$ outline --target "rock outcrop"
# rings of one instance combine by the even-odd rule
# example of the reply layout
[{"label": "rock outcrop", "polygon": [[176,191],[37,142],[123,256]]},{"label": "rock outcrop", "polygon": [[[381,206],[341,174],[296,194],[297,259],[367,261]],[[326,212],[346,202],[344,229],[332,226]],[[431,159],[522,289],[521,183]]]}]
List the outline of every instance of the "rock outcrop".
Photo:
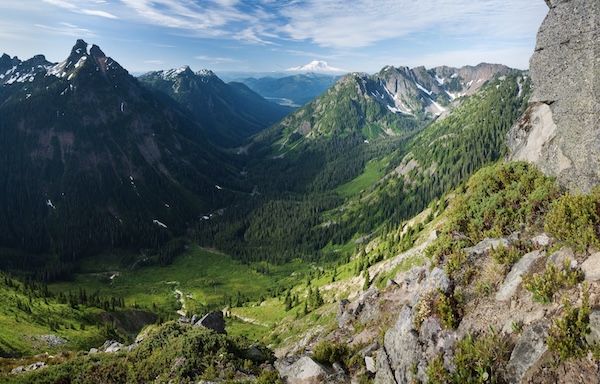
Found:
[{"label": "rock outcrop", "polygon": [[573,192],[587,193],[600,183],[600,61],[600,32],[598,21],[600,14],[600,2],[585,0],[545,0],[550,10],[538,31],[536,49],[530,60],[530,73],[534,90],[529,108],[521,119],[508,134],[507,143],[511,151],[509,160],[525,160],[535,163],[544,173],[556,176],[558,183]]},{"label": "rock outcrop", "polygon": [[219,334],[227,334],[225,328],[226,324],[224,320],[223,313],[222,311],[215,311],[207,314],[195,323],[193,324],[193,328],[201,327],[212,330]]}]

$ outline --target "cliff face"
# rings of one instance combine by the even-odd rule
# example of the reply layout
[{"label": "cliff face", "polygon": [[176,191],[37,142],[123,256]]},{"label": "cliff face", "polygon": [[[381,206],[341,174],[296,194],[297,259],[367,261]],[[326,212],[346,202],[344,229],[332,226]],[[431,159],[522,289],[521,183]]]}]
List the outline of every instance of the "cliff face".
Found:
[{"label": "cliff face", "polygon": [[600,2],[596,0],[545,0],[550,9],[549,13],[538,31],[536,49],[530,60],[530,72],[534,89],[530,107],[521,120],[509,132],[507,142],[511,152],[508,160],[525,160],[533,162],[546,174],[555,175],[559,184],[574,192],[587,193],[600,183],[600,31],[598,21],[600,17]]}]

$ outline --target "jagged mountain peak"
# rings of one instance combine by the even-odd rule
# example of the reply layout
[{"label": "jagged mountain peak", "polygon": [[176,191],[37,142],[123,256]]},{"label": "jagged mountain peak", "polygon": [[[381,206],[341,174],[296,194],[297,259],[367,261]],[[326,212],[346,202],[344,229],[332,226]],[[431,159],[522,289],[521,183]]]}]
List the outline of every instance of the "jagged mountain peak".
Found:
[{"label": "jagged mountain peak", "polygon": [[106,56],[99,46],[93,44],[89,44],[80,38],[73,47],[70,54],[67,59],[47,69],[47,75],[62,78],[66,77],[69,81],[81,68],[91,65],[89,73],[98,72],[102,73],[106,77],[110,77],[117,73],[128,74],[128,72],[115,61],[111,58]]},{"label": "jagged mountain peak", "polygon": [[33,82],[38,73],[43,72],[52,66],[52,63],[47,61],[44,55],[37,55],[25,61],[22,61],[16,56],[12,58],[7,54],[3,54],[0,58],[0,85],[11,85],[17,83]]}]

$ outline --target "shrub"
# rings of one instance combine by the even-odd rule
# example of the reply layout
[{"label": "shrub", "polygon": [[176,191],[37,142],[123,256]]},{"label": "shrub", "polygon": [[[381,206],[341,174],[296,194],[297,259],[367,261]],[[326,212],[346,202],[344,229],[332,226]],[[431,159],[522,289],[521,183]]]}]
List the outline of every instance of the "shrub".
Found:
[{"label": "shrub", "polygon": [[533,293],[533,300],[547,304],[551,302],[555,293],[564,288],[572,287],[583,280],[583,273],[578,269],[571,268],[570,261],[566,259],[563,264],[563,269],[561,270],[554,264],[548,264],[544,272],[540,274],[524,275],[522,284],[524,288]]},{"label": "shrub", "polygon": [[321,363],[327,363],[332,364],[336,362],[343,362],[345,358],[349,355],[349,351],[347,345],[343,344],[335,344],[329,341],[325,340],[315,346],[312,352],[313,358],[317,361]]},{"label": "shrub", "polygon": [[545,221],[545,230],[558,240],[563,242],[578,252],[585,252],[589,246],[596,246],[600,245],[599,233],[600,219],[600,187],[594,190],[590,195],[576,195],[566,194],[552,204]]},{"label": "shrub", "polygon": [[521,252],[515,247],[511,246],[507,247],[504,247],[503,243],[500,243],[497,248],[492,248],[490,253],[492,258],[499,264],[504,265],[511,266],[517,262],[522,256]]},{"label": "shrub", "polygon": [[414,325],[416,329],[420,329],[421,324],[428,316],[436,316],[440,319],[442,326],[448,329],[453,329],[457,328],[462,318],[462,310],[463,298],[459,289],[455,289],[453,293],[448,295],[440,289],[436,291],[431,291],[421,297],[415,308]]},{"label": "shrub", "polygon": [[468,182],[466,191],[463,197],[458,199],[451,214],[450,223],[450,230],[458,231],[465,234],[474,244],[486,237],[500,237],[520,228],[521,224],[534,225],[540,213],[545,212],[551,202],[560,196],[560,192],[553,179],[545,176],[536,168],[532,165],[524,162],[512,162],[484,168],[477,172]]},{"label": "shrub", "polygon": [[468,334],[464,339],[457,343],[452,364],[455,368],[454,372],[450,372],[444,367],[443,360],[441,354],[431,361],[427,369],[428,382],[433,383],[495,383],[502,382],[499,373],[500,369],[506,362],[509,356],[509,349],[505,340],[497,334],[492,328],[490,334],[475,338],[472,334]]},{"label": "shrub", "polygon": [[556,352],[558,356],[559,361],[564,361],[571,358],[580,358],[586,356],[591,349],[586,340],[586,336],[591,332],[589,325],[589,319],[591,312],[589,304],[589,293],[587,289],[584,289],[581,308],[573,308],[567,298],[563,300],[564,310],[564,317],[554,319],[546,342],[550,351]]}]

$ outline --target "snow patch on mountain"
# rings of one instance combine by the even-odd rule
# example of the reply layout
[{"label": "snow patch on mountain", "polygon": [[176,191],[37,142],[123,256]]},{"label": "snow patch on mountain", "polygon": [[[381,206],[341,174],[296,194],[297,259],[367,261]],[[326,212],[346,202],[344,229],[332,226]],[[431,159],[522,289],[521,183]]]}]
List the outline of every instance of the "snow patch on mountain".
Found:
[{"label": "snow patch on mountain", "polygon": [[415,82],[415,83],[417,87],[418,88],[422,91],[426,93],[427,95],[431,96],[433,92],[429,90],[428,90],[417,82]]},{"label": "snow patch on mountain", "polygon": [[177,69],[172,69],[158,72],[164,80],[168,80],[167,81],[175,79],[178,76],[188,71],[192,72],[191,71],[190,67],[186,65]]},{"label": "snow patch on mountain", "polygon": [[286,69],[286,71],[299,72],[323,72],[328,73],[335,72],[340,73],[347,72],[346,70],[330,66],[329,66],[327,62],[323,61],[319,61],[315,60],[303,66],[294,67]]}]

